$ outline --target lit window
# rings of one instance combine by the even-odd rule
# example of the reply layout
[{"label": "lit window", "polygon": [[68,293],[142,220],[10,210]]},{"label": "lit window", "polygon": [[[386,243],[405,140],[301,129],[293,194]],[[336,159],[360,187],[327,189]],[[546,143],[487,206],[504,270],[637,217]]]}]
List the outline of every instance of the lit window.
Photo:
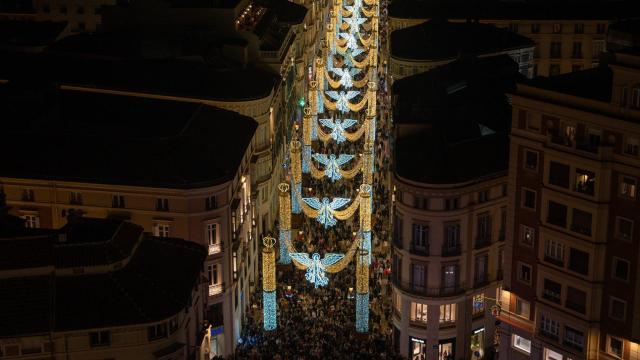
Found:
[{"label": "lit window", "polygon": [[563,355],[550,349],[546,348],[544,348],[544,360],[563,360]]},{"label": "lit window", "polygon": [[446,304],[440,305],[440,311],[439,322],[442,323],[454,322],[456,319],[456,307],[457,307],[455,303],[451,303],[453,304]]},{"label": "lit window", "polygon": [[34,214],[27,214],[20,217],[25,220],[25,228],[38,228],[40,227],[39,216]]},{"label": "lit window", "polygon": [[634,199],[636,195],[636,192],[637,180],[634,178],[626,176],[622,176],[622,180],[620,186],[620,193],[622,196]]},{"label": "lit window", "polygon": [[565,249],[564,244],[556,240],[547,239],[545,246],[545,260],[554,263],[559,266],[562,266],[564,261],[564,251]]},{"label": "lit window", "polygon": [[123,195],[113,195],[112,198],[112,207],[115,208],[124,208],[125,206],[125,199]]},{"label": "lit window", "polygon": [[170,225],[168,224],[156,224],[154,228],[154,235],[160,237],[169,237],[170,235]]},{"label": "lit window", "polygon": [[425,323],[427,322],[427,306],[426,304],[411,302],[411,321],[413,321]]},{"label": "lit window", "polygon": [[528,319],[530,315],[530,303],[518,297],[516,299],[516,307],[515,311],[517,315]]},{"label": "lit window", "polygon": [[580,192],[586,194],[593,195],[595,187],[595,173],[590,171],[577,168],[576,170],[576,174],[575,191]]},{"label": "lit window", "polygon": [[526,353],[529,354],[531,353],[531,341],[513,333],[512,338],[512,347],[516,349]]},{"label": "lit window", "polygon": [[216,223],[208,223],[205,227],[205,234],[207,241],[209,250],[208,248],[209,255],[221,252],[221,248],[220,243],[218,238],[217,225]]},{"label": "lit window", "polygon": [[623,351],[624,341],[618,338],[611,336],[607,335],[607,353],[614,356],[618,358],[622,358],[623,354]]},{"label": "lit window", "polygon": [[541,334],[552,338],[557,339],[559,335],[559,322],[551,318],[549,314],[541,314],[540,321],[540,326],[539,330]]},{"label": "lit window", "polygon": [[533,246],[535,239],[535,229],[531,227],[525,225],[521,225],[521,243],[524,245],[529,246]]}]

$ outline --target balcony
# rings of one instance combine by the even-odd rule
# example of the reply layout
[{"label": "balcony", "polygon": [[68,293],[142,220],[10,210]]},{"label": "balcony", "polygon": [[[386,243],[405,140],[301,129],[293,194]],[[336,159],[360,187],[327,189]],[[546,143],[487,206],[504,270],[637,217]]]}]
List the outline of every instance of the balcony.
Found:
[{"label": "balcony", "polygon": [[219,295],[223,293],[224,289],[224,285],[221,283],[219,284],[210,284],[209,287],[209,297],[214,297]]},{"label": "balcony", "polygon": [[557,266],[562,267],[564,266],[564,262],[562,260],[546,255],[544,257],[544,261]]},{"label": "balcony", "polygon": [[424,256],[429,256],[428,244],[427,247],[415,246],[412,244],[410,248],[410,253],[415,255]]},{"label": "balcony", "polygon": [[433,287],[417,286],[409,282],[399,282],[397,278],[392,278],[392,282],[396,288],[397,288],[416,296],[429,297],[440,297],[453,296],[458,295],[464,293],[464,284],[448,287]]},{"label": "balcony", "polygon": [[586,310],[586,307],[584,303],[578,303],[568,300],[566,300],[565,303],[565,307],[572,310],[582,314],[585,314]]},{"label": "balcony", "polygon": [[554,144],[560,145],[568,147],[572,147],[574,142],[570,137],[563,135],[565,134],[560,134],[556,131],[552,130],[550,130],[549,135],[550,141]]},{"label": "balcony", "polygon": [[476,239],[474,246],[475,249],[480,249],[489,246],[491,243],[491,236],[490,234],[486,234],[478,237]]},{"label": "balcony", "polygon": [[554,341],[558,341],[559,339],[559,337],[557,333],[555,334],[552,332],[541,328],[540,330],[539,328],[538,334],[541,336]]},{"label": "balcony", "polygon": [[583,151],[592,153],[597,154],[599,149],[599,143],[594,142],[590,141],[578,141],[576,144],[576,149]]},{"label": "balcony", "polygon": [[489,278],[488,274],[484,273],[485,274],[479,274],[474,277],[474,288],[478,288],[487,285],[489,282]]},{"label": "balcony", "polygon": [[220,253],[222,250],[222,248],[221,244],[209,244],[208,249],[208,255],[214,255]]},{"label": "balcony", "polygon": [[461,253],[461,246],[457,245],[459,246],[451,247],[445,247],[442,249],[442,253],[441,255],[442,257],[446,257],[459,256]]},{"label": "balcony", "polygon": [[543,289],[542,297],[545,299],[555,303],[560,303],[560,293],[554,291],[549,289]]},{"label": "balcony", "polygon": [[570,227],[572,231],[588,236],[592,235],[591,234],[591,227],[578,224],[572,224]]}]

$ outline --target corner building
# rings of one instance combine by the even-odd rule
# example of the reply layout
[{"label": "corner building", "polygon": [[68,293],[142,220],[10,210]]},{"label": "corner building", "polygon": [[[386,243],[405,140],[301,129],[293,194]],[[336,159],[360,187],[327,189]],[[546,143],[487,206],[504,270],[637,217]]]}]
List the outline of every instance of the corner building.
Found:
[{"label": "corner building", "polygon": [[510,107],[504,94],[507,88],[512,87],[519,70],[516,62],[506,55],[486,58],[464,58],[430,71],[396,81],[393,86],[395,137],[396,141],[392,181],[394,189],[392,282],[394,347],[410,359],[485,359],[492,350],[495,319],[488,310],[493,304],[502,279],[507,209],[506,174],[508,158],[508,130]]},{"label": "corner building", "polygon": [[513,219],[508,228],[507,238],[511,239],[505,276],[500,344],[502,353],[511,359],[575,360],[580,359],[639,359],[640,320],[638,223],[640,219],[637,190],[640,173],[639,143],[640,137],[640,58],[637,48],[618,52],[609,56],[606,66],[519,85],[513,97],[513,122],[509,174],[509,219]]}]

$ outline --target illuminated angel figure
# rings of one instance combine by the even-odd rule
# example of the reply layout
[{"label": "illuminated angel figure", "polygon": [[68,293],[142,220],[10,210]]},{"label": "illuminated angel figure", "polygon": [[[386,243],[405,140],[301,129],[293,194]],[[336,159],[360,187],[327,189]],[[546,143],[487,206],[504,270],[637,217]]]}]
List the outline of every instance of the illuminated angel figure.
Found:
[{"label": "illuminated angel figure", "polygon": [[324,254],[326,255],[321,261],[319,253],[312,253],[311,259],[307,253],[290,253],[291,258],[306,268],[305,278],[317,288],[320,286],[326,286],[328,283],[328,279],[326,276],[326,267],[334,264],[341,260],[344,256],[343,254],[331,253]]},{"label": "illuminated angel figure", "polygon": [[339,36],[345,39],[346,39],[346,48],[354,50],[358,48],[358,46],[356,38],[354,34],[349,32],[350,33],[339,33]]},{"label": "illuminated angel figure", "polygon": [[349,88],[353,87],[352,77],[358,74],[361,70],[357,68],[331,68],[332,73],[333,72],[337,75],[341,77],[340,81],[338,82],[345,88]]},{"label": "illuminated angel figure", "polygon": [[302,198],[303,202],[312,208],[318,211],[316,219],[319,223],[323,224],[325,228],[333,226],[337,223],[337,221],[334,216],[334,211],[342,207],[351,201],[349,198],[335,198],[330,202],[328,198],[324,197],[321,202],[318,198]]},{"label": "illuminated angel figure", "polygon": [[319,122],[324,126],[332,129],[331,136],[335,141],[339,144],[345,141],[347,139],[344,135],[346,129],[356,124],[358,120],[352,119],[343,119],[345,120],[336,119],[335,122],[330,119],[319,119]]},{"label": "illuminated angel figure", "polygon": [[348,24],[349,24],[350,28],[350,33],[353,34],[357,31],[359,31],[359,26],[367,21],[367,19],[360,16],[360,12],[354,10],[358,8],[355,6],[346,6],[345,9],[346,9],[351,12],[352,12],[352,16],[349,18],[347,18],[343,21]]},{"label": "illuminated angel figure", "polygon": [[361,93],[358,91],[352,91],[354,90],[346,91],[339,91],[341,92],[330,90],[332,91],[326,91],[326,94],[331,98],[336,101],[336,109],[341,112],[345,113],[350,111],[348,106],[349,104],[349,100],[351,100]]},{"label": "illuminated angel figure", "polygon": [[336,154],[331,154],[328,156],[325,154],[321,154],[315,153],[312,157],[321,164],[325,166],[325,176],[332,180],[332,181],[336,181],[342,178],[340,171],[341,166],[345,164],[355,157],[353,155],[345,154],[341,154],[336,158]]}]

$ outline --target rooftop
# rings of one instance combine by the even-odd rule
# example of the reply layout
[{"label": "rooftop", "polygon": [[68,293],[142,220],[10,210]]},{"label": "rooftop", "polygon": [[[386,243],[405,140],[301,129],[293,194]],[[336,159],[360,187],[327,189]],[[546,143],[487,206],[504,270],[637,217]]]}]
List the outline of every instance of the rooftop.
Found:
[{"label": "rooftop", "polygon": [[609,103],[611,99],[613,72],[609,67],[603,65],[598,67],[551,77],[539,77],[526,81],[522,81],[525,85],[579,97]]},{"label": "rooftop", "polygon": [[[142,324],[165,319],[178,313],[188,305],[192,290],[197,283],[206,253],[200,245],[182,240],[145,236],[124,267],[107,273],[57,276],[55,271],[45,276],[0,277],[0,336],[17,336],[52,331],[62,331]],[[55,264],[60,262],[59,255],[74,248],[80,263],[89,263],[94,253],[80,252],[78,244],[60,244],[53,235],[48,243],[56,250],[52,252],[34,251],[46,243],[43,237],[8,239],[0,239],[1,254],[7,257],[24,257],[24,265],[20,268],[28,268],[39,263]],[[79,219],[83,226],[94,229],[101,234],[108,234],[112,224],[100,224],[110,220],[88,219]],[[102,249],[105,258],[109,255],[109,247],[94,245],[94,249]],[[139,226],[123,222],[117,228]],[[7,247],[7,243],[20,244],[19,247]],[[131,254],[133,248],[128,248],[127,255]],[[28,244],[33,248],[27,252]],[[118,234],[111,233],[112,238]]]},{"label": "rooftop", "polygon": [[588,1],[570,0],[487,0],[480,1],[474,0],[393,0],[388,9],[390,17],[414,19],[428,19],[440,17],[455,19],[463,19],[472,18],[492,20],[512,19],[521,20],[611,20],[623,17],[631,17],[640,15],[639,10],[629,11],[637,7],[635,0],[592,0]]},{"label": "rooftop", "polygon": [[[396,172],[399,176],[414,181],[433,184],[452,184],[466,182],[506,170],[508,158],[508,132],[510,127],[511,109],[505,94],[515,89],[515,81],[520,77],[517,64],[507,55],[483,58],[465,57],[427,72],[407,77],[396,81],[393,86],[394,102],[394,120],[397,125],[397,137],[395,153]],[[421,159],[420,166],[416,166],[415,159]]]},{"label": "rooftop", "polygon": [[202,104],[95,93],[56,91],[37,97],[21,98],[20,93],[0,92],[0,105],[4,123],[8,125],[0,135],[0,152],[10,152],[17,147],[25,150],[23,154],[31,160],[26,163],[15,157],[3,160],[0,176],[169,188],[193,188],[211,186],[231,180],[238,170],[258,124],[252,118]]},{"label": "rooftop", "polygon": [[461,54],[484,55],[508,50],[534,47],[534,42],[527,38],[504,29],[487,24],[471,23],[455,23],[444,20],[431,20],[420,24],[391,32],[391,57],[414,60],[429,60],[434,61],[454,58]]},{"label": "rooftop", "polygon": [[[192,61],[167,58],[149,59],[122,57],[108,57],[98,54],[92,57],[84,56],[45,54],[17,54],[0,56],[0,79],[20,80],[55,83],[67,85],[75,85],[101,89],[118,90],[219,101],[245,101],[261,99],[269,96],[280,80],[278,75],[255,67],[228,67],[216,68],[201,61]],[[249,82],[253,86],[246,86]]]}]

